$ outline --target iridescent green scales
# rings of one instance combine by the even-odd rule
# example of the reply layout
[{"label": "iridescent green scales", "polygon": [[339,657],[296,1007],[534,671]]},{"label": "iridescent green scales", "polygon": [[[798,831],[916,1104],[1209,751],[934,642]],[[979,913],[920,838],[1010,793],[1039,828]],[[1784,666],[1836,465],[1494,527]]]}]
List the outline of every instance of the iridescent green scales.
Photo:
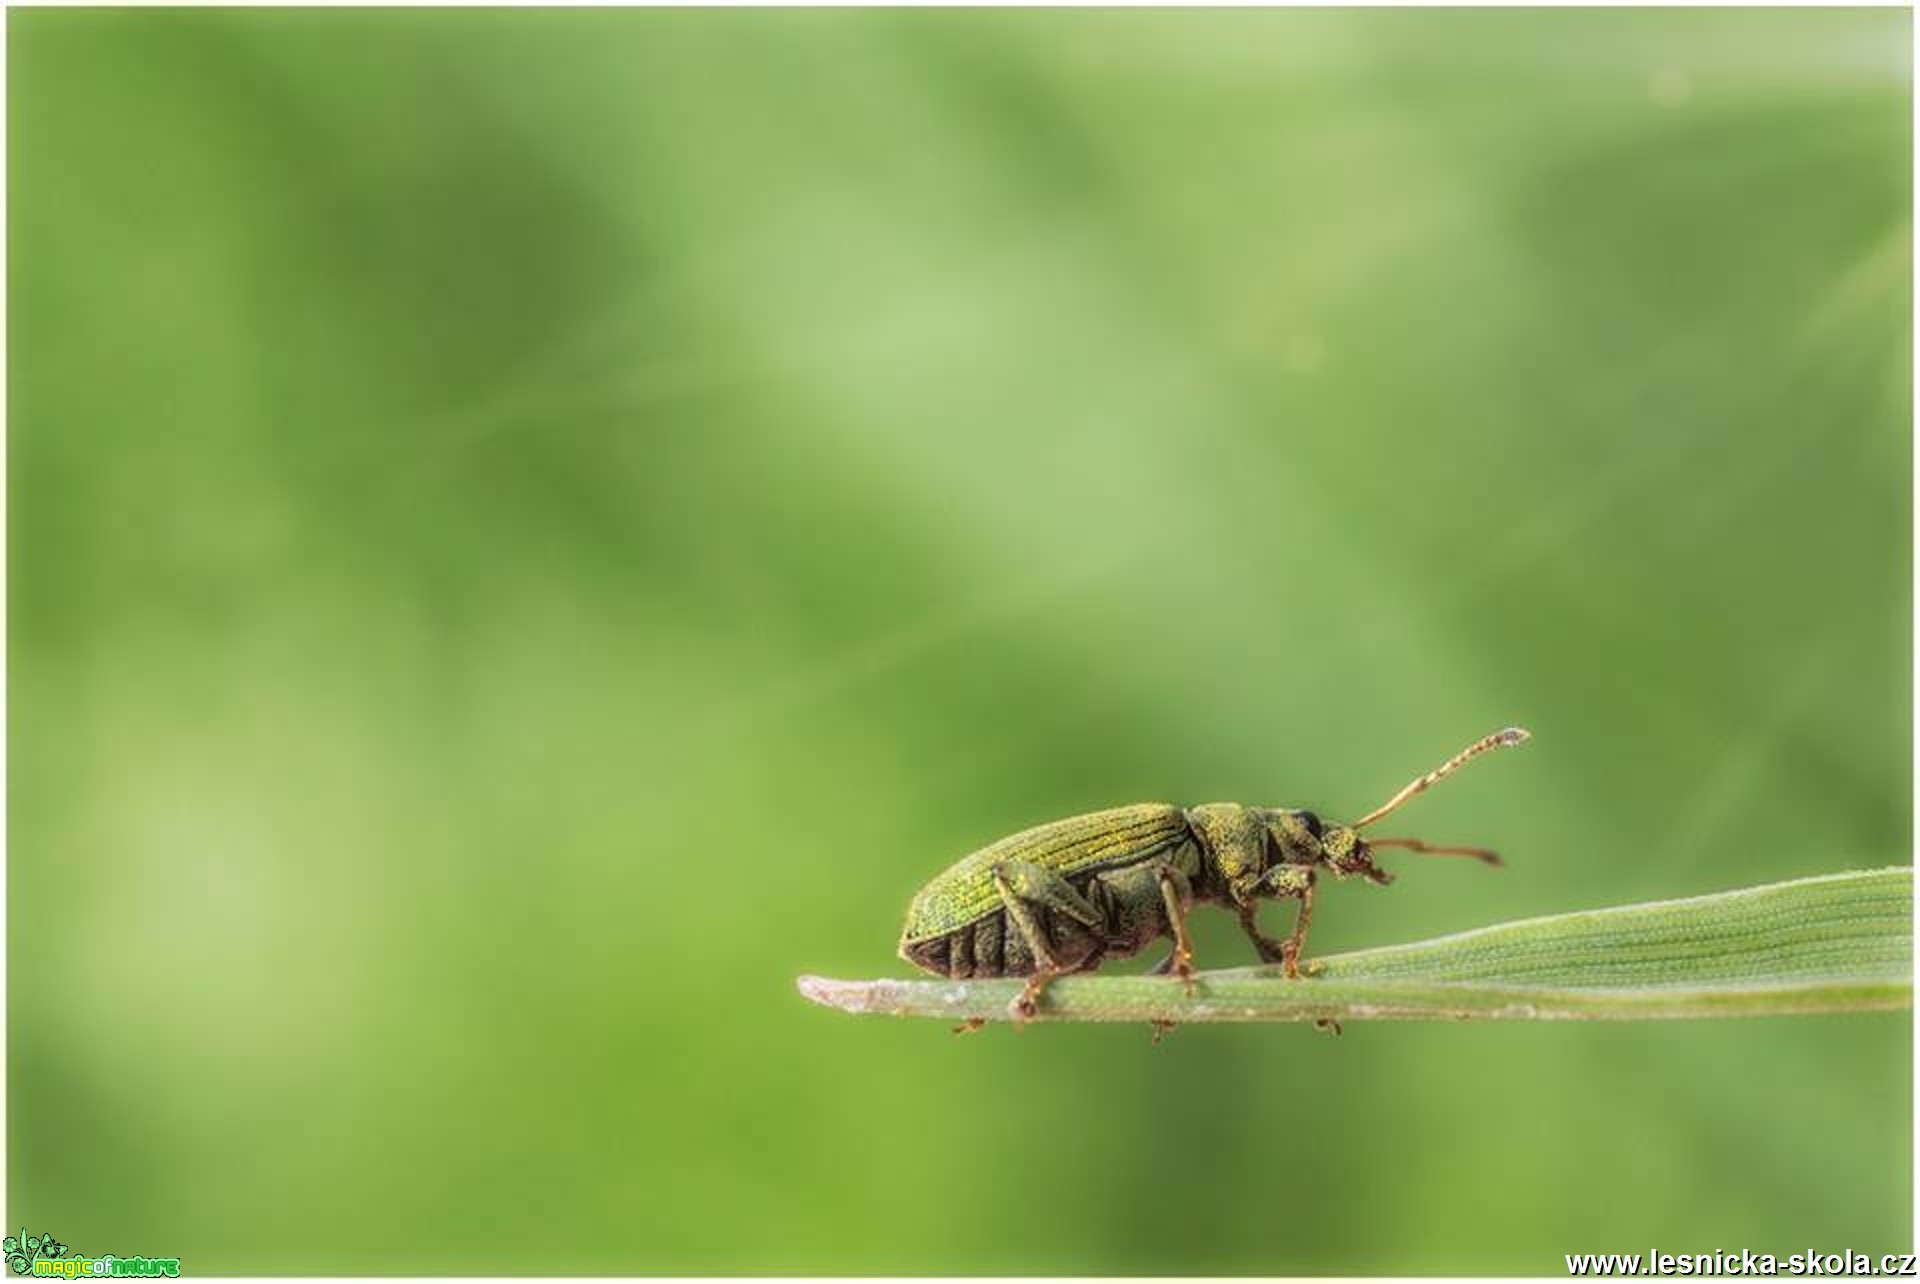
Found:
[{"label": "iridescent green scales", "polygon": [[902,944],[936,938],[1003,909],[1004,904],[992,881],[991,869],[1002,861],[1024,861],[1069,875],[1106,867],[1132,864],[1178,845],[1190,835],[1184,810],[1169,804],[1136,804],[1049,823],[1005,838],[962,859],[943,876],[922,889],[909,906]]}]

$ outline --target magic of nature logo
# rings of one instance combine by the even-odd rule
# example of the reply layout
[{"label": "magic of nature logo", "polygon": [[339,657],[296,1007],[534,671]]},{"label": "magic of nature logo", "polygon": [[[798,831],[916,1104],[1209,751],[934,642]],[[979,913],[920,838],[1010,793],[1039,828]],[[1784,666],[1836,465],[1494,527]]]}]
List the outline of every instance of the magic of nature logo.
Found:
[{"label": "magic of nature logo", "polygon": [[0,1244],[0,1252],[4,1252],[8,1268],[13,1274],[68,1279],[107,1277],[177,1277],[180,1273],[180,1259],[107,1255],[99,1257],[69,1255],[70,1247],[49,1234],[29,1235],[23,1226],[18,1236],[7,1236]]}]

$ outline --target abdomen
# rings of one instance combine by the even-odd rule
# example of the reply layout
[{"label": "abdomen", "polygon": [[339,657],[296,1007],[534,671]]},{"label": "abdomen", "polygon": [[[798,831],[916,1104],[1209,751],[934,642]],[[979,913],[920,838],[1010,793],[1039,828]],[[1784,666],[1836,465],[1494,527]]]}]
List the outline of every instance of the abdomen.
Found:
[{"label": "abdomen", "polygon": [[[996,910],[943,935],[901,943],[900,955],[908,961],[935,975],[956,979],[1030,976],[1037,964],[1029,944],[1016,925],[1009,922],[1004,910]],[[1104,955],[1106,942],[1082,924],[1068,918],[1051,916],[1043,907],[1034,907],[1055,962],[1064,970],[1078,970],[1094,964]]]}]

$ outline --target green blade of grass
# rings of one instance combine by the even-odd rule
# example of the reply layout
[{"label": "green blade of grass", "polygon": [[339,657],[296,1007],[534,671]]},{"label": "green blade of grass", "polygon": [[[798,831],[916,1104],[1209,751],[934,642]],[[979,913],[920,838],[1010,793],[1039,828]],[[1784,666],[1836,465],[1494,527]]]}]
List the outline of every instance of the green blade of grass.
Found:
[{"label": "green blade of grass", "polygon": [[[1036,1020],[1193,1022],[1400,1019],[1558,1019],[1619,1020],[1874,1011],[1912,1007],[1912,869],[1900,867],[1807,878],[1711,895],[1527,919],[1421,942],[1320,958],[1303,978],[1287,979],[1273,966],[1198,973],[1190,992],[1172,978],[1105,974],[1064,977],[1050,985]],[[855,1013],[930,1017],[953,1021],[1006,1019],[1020,981],[892,980],[848,981],[802,976],[799,991],[814,1002]]]}]

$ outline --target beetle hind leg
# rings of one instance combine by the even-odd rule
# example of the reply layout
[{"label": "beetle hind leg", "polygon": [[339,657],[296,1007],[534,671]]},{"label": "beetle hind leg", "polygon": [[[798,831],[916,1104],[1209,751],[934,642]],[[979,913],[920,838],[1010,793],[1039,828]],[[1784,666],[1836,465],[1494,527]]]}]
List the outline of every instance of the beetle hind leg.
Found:
[{"label": "beetle hind leg", "polygon": [[1056,977],[1079,969],[1086,960],[1061,961],[1043,915],[1076,924],[1085,930],[1091,953],[1097,954],[1105,923],[1100,913],[1059,873],[1027,862],[1008,861],[996,866],[991,873],[1012,931],[1019,934],[1032,957],[1032,970],[1022,991],[1009,1006],[1009,1013],[1016,1025],[1023,1025],[1037,1014],[1038,1002],[1048,984]]}]

